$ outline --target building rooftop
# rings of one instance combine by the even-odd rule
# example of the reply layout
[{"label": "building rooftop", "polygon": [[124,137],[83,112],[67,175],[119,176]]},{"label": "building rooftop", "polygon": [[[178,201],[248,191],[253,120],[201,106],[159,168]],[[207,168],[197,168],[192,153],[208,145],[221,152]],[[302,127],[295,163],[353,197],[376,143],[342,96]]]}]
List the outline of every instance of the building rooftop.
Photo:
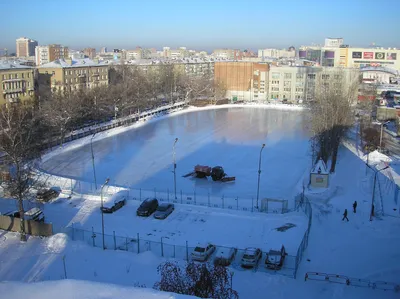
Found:
[{"label": "building rooftop", "polygon": [[32,67],[25,65],[20,64],[21,62],[17,60],[13,61],[5,60],[0,60],[0,70],[18,69],[31,69]]},{"label": "building rooftop", "polygon": [[41,65],[39,68],[66,68],[74,67],[95,66],[104,66],[109,65],[106,63],[101,61],[99,62],[94,61],[88,58],[83,58],[85,59],[75,59],[69,60],[67,61],[63,59],[59,59],[46,64]]}]

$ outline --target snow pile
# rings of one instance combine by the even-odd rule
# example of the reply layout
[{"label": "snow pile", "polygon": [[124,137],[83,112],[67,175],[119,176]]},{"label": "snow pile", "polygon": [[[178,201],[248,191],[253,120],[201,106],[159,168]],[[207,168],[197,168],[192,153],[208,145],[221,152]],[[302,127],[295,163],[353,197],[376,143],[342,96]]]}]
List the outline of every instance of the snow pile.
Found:
[{"label": "snow pile", "polygon": [[62,280],[58,281],[49,281],[29,284],[10,282],[0,283],[0,293],[5,295],[9,299],[18,299],[22,298],[39,299],[70,299],[75,298],[96,299],[100,298],[105,299],[112,299],[116,298],[123,299],[172,299],[197,298],[192,296],[180,295],[172,293],[160,292],[150,289],[143,288],[125,287],[109,284],[104,284],[86,281],[66,280]]},{"label": "snow pile", "polygon": [[376,150],[364,156],[363,159],[366,162],[370,165],[378,164],[382,162],[391,162],[392,160],[392,159]]}]

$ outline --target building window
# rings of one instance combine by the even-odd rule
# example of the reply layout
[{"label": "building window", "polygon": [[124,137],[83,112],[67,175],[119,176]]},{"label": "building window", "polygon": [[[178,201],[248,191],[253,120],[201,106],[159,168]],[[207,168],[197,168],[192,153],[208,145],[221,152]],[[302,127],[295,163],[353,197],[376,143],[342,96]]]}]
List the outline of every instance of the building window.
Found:
[{"label": "building window", "polygon": [[21,78],[24,78],[24,73],[21,73]]},{"label": "building window", "polygon": [[280,79],[280,73],[274,72],[272,72],[271,77],[273,79]]},{"label": "building window", "polygon": [[65,79],[65,83],[68,84],[68,79]]},{"label": "building window", "polygon": [[279,93],[279,87],[271,87],[271,91],[278,91]]},{"label": "building window", "polygon": [[307,77],[308,75],[308,79],[315,79],[316,78],[316,74],[308,74]]},{"label": "building window", "polygon": [[304,76],[302,75],[304,74],[298,73],[296,75],[296,79],[303,79]]},{"label": "building window", "polygon": [[296,92],[303,92],[303,88],[296,88]]},{"label": "building window", "polygon": [[274,80],[273,79],[272,84],[279,84],[279,80]]},{"label": "building window", "polygon": [[327,80],[331,77],[327,74],[322,74],[322,78],[323,80]]},{"label": "building window", "polygon": [[291,85],[291,81],[284,81],[284,86],[286,87],[290,87]]},{"label": "building window", "polygon": [[287,92],[291,92],[291,88],[284,88],[284,91]]},{"label": "building window", "polygon": [[72,70],[69,71],[70,75],[72,75]]},{"label": "building window", "polygon": [[292,74],[290,73],[285,73],[284,76],[285,79],[291,79],[292,78]]}]

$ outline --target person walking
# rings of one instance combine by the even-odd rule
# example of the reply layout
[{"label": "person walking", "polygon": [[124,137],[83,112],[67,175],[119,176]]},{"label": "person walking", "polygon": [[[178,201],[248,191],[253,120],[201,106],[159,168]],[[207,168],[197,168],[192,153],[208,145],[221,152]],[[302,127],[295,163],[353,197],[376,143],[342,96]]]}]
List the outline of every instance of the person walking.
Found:
[{"label": "person walking", "polygon": [[356,213],[357,203],[357,202],[356,200],[353,204],[353,212]]},{"label": "person walking", "polygon": [[345,209],[344,212],[342,220],[343,221],[346,219],[348,222],[349,220],[347,216],[348,212],[347,213],[347,209]]}]

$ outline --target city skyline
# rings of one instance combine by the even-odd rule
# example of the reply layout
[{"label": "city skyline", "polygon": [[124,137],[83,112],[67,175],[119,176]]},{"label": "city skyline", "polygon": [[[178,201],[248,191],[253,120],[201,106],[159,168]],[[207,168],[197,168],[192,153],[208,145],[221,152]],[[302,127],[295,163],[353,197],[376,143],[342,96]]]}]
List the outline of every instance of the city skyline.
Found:
[{"label": "city skyline", "polygon": [[364,1],[355,0],[350,3],[344,0],[339,0],[329,5],[313,0],[302,3],[290,0],[283,3],[255,0],[245,7],[241,1],[234,0],[215,3],[207,0],[195,5],[181,1],[173,1],[156,3],[132,2],[119,0],[111,2],[101,1],[68,2],[68,6],[60,0],[32,2],[24,0],[20,2],[0,2],[0,8],[4,13],[0,21],[3,29],[0,35],[0,49],[8,48],[10,54],[16,51],[15,39],[24,36],[38,41],[39,45],[62,44],[74,49],[93,47],[100,51],[100,47],[133,49],[137,46],[161,49],[164,45],[173,48],[184,46],[191,49],[211,51],[217,48],[257,49],[262,48],[287,48],[293,44],[297,49],[300,45],[323,44],[326,37],[343,37],[346,44],[353,46],[368,46],[373,43],[385,47],[400,47],[400,42],[395,31],[389,28],[400,28],[400,22],[396,15],[400,5],[400,1],[390,0],[385,3],[385,8],[391,7],[383,15],[388,22],[370,22],[376,17],[376,7],[369,5]]}]

